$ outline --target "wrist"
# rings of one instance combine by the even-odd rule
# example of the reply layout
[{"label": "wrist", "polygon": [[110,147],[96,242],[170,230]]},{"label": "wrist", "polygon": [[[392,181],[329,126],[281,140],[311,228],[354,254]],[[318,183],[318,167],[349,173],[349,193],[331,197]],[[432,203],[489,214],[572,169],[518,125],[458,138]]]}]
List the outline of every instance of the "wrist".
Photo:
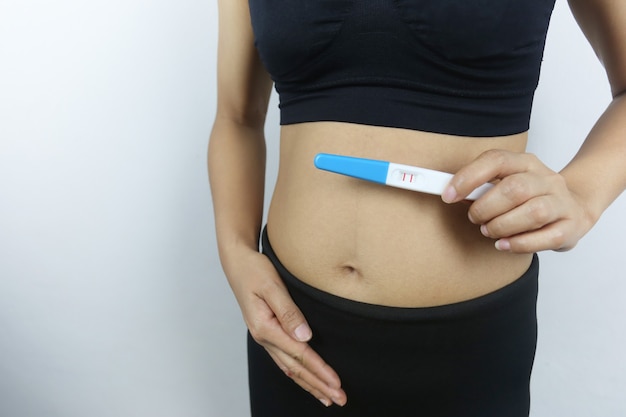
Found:
[{"label": "wrist", "polygon": [[597,222],[609,203],[603,205],[603,200],[600,188],[588,181],[582,181],[573,176],[569,172],[562,171],[561,174],[565,181],[567,188],[573,197],[578,203],[582,211],[581,219],[587,224],[584,225],[588,231]]},{"label": "wrist", "polygon": [[232,233],[227,236],[219,235],[217,240],[218,244],[218,250],[221,263],[224,270],[227,271],[242,261],[240,260],[251,254],[259,254],[259,238],[257,233],[250,232],[248,233]]}]

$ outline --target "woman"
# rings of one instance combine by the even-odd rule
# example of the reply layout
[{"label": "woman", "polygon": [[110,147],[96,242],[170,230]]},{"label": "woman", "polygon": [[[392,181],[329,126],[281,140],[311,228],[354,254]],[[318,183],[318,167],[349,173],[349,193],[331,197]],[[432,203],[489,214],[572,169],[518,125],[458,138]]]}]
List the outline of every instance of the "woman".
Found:
[{"label": "woman", "polygon": [[[607,0],[570,0],[572,11],[606,69],[614,98],[574,159],[559,173],[553,171],[525,152],[529,116],[553,2],[549,0],[471,2],[448,0],[424,4],[408,0],[274,2],[267,0],[224,0],[219,2],[218,109],[209,147],[209,168],[221,262],[249,329],[249,372],[253,416],[409,416],[528,416],[528,387],[536,340],[537,251],[571,249],[626,186],[625,154],[626,98],[626,4]],[[317,170],[312,161],[318,152],[373,158],[456,173],[441,197],[386,187]],[[265,149],[263,126],[273,80],[281,100],[280,167],[263,238],[263,254],[257,252],[262,219]],[[470,205],[464,198],[485,181],[496,184],[490,191]]]}]

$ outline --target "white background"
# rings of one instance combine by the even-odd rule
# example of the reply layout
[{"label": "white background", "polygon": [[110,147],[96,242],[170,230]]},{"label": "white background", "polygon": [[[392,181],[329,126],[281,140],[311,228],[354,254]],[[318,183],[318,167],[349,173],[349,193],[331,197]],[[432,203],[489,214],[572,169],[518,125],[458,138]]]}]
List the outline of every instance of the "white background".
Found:
[{"label": "white background", "polygon": [[[211,204],[205,166],[205,151],[215,109],[216,81],[217,7],[215,1],[181,0],[38,1],[0,0],[0,417],[200,416],[231,417],[248,415],[244,336],[246,331],[217,259]],[[541,254],[540,336],[532,387],[534,417],[626,416],[626,350],[624,244],[626,201],[623,196],[609,209],[593,231],[572,252]],[[530,149],[554,169],[560,169],[573,154],[611,97],[602,69],[576,26],[563,0],[559,0],[551,26],[540,87],[535,100]],[[268,187],[273,186],[277,161],[278,116],[274,97],[266,128],[269,148]]]}]

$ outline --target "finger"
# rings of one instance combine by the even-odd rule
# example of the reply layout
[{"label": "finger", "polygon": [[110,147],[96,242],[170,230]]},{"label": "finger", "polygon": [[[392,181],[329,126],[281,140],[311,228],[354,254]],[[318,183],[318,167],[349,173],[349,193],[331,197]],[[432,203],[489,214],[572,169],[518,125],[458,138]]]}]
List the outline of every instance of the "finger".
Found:
[{"label": "finger", "polygon": [[264,338],[266,340],[261,344],[267,348],[271,348],[275,352],[280,352],[282,358],[281,363],[286,364],[297,362],[325,385],[332,389],[338,389],[342,386],[338,375],[308,344],[295,341],[285,333],[277,322],[275,325],[267,328]]},{"label": "finger", "polygon": [[530,173],[518,173],[506,177],[500,181],[486,194],[474,202],[471,206],[468,212],[468,216],[471,221],[476,224],[485,224],[498,216],[511,210],[525,203],[530,199],[545,195],[549,192],[549,186],[540,176]]},{"label": "finger", "polygon": [[500,250],[516,253],[532,253],[547,250],[566,251],[575,247],[577,239],[566,239],[567,234],[566,232],[571,226],[572,220],[563,220],[548,225],[540,229],[496,241],[496,247]]},{"label": "finger", "polygon": [[[266,348],[270,355],[284,373],[296,383],[323,403],[323,404],[328,405],[333,402],[341,406],[345,405],[347,398],[345,392],[339,387],[333,388],[328,385],[301,362],[300,355],[291,356],[284,351],[271,346]],[[305,346],[306,350],[317,356],[310,347]],[[301,354],[306,356],[306,353]]]},{"label": "finger", "polygon": [[539,229],[558,220],[560,217],[559,200],[553,196],[540,196],[527,201],[525,203],[494,218],[488,222],[481,225],[481,232],[484,236],[494,238],[500,238],[512,236]]},{"label": "finger", "polygon": [[326,406],[330,406],[332,402],[332,393],[325,393],[323,388],[327,388],[322,385],[321,388],[316,388],[317,384],[308,382],[309,379],[302,377],[302,373],[297,369],[291,368],[280,360],[278,356],[270,349],[266,349],[269,354],[280,369],[284,372],[286,376],[290,378],[302,388],[316,398]]},{"label": "finger", "polygon": [[[254,340],[267,349],[272,349],[273,352],[283,352],[289,357],[300,362],[301,365],[309,370],[311,374],[320,380],[326,385],[332,389],[339,389],[342,385],[339,377],[336,373],[320,356],[309,347],[307,343],[296,341],[286,332],[278,320],[276,316],[272,314],[268,305],[262,300],[258,300],[262,303],[266,312],[273,315],[270,318],[266,313],[256,315],[256,320],[252,322],[248,323],[249,330]],[[285,364],[290,361],[284,360],[281,363]]]},{"label": "finger", "polygon": [[476,224],[484,224],[501,215],[523,204],[532,199],[548,195],[555,192],[553,181],[550,181],[550,177],[543,174],[539,175],[531,172],[511,174],[500,181],[486,194],[474,202],[468,211],[468,216],[471,221]]},{"label": "finger", "polygon": [[312,336],[312,332],[306,320],[300,310],[293,301],[284,285],[279,281],[273,281],[265,287],[261,296],[265,301],[273,312],[283,329],[296,340],[302,342],[306,342],[310,340]]},{"label": "finger", "polygon": [[467,197],[474,189],[487,182],[504,178],[510,175],[528,171],[530,167],[538,165],[538,160],[534,155],[500,150],[490,150],[481,154],[473,161],[459,170],[453,177],[443,193],[442,198],[444,202],[451,203],[461,201]]}]

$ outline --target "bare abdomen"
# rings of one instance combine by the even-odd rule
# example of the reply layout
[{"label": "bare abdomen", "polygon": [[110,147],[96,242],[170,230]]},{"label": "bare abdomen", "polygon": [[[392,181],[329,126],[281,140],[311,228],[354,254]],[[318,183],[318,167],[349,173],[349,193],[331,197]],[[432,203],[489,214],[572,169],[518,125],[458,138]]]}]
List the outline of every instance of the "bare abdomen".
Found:
[{"label": "bare abdomen", "polygon": [[360,301],[384,305],[416,307],[446,304],[473,298],[493,291],[513,281],[526,270],[531,260],[531,255],[513,255],[495,250],[493,240],[483,237],[478,227],[467,220],[468,203],[444,204],[439,197],[388,187],[317,170],[313,165],[313,157],[320,152],[334,153],[387,160],[394,162],[453,172],[486,150],[493,148],[523,151],[526,144],[526,134],[499,138],[465,138],[406,130],[329,122],[283,126],[279,174],[271,204],[268,222],[269,238],[278,257],[289,271],[308,284],[336,295]]}]

